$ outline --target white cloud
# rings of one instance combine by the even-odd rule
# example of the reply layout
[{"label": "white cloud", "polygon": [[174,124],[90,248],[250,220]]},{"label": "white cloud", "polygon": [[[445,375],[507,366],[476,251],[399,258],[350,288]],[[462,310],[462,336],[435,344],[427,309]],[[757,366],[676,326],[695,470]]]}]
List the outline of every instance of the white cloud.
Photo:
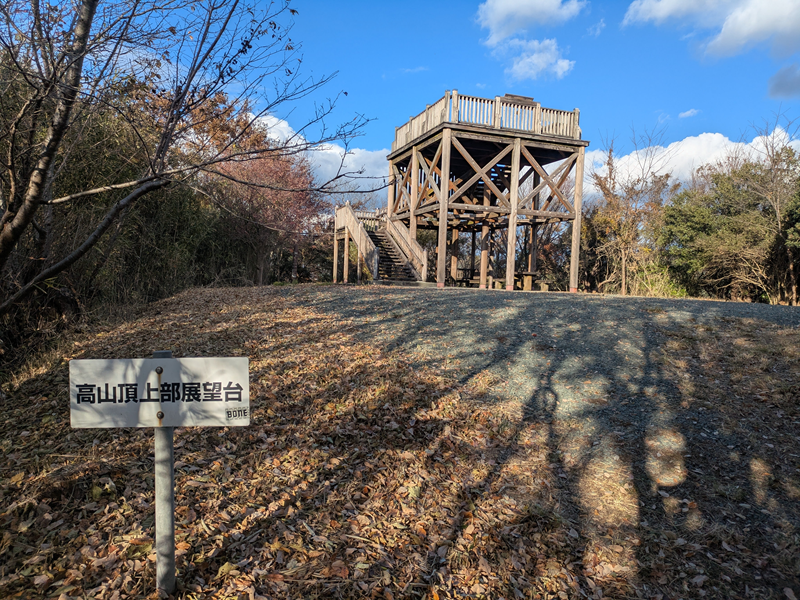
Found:
[{"label": "white cloud", "polygon": [[[386,157],[389,153],[388,149],[373,151],[358,148],[352,149],[345,155],[345,150],[342,146],[335,144],[323,144],[308,152],[307,156],[313,167],[317,183],[321,185],[332,180],[339,173],[351,173],[353,178],[343,178],[342,183],[349,183],[354,187],[361,189],[372,189],[384,185],[388,172],[388,164]],[[270,115],[259,118],[260,123],[268,128],[268,135],[280,143],[285,143],[293,138],[298,144],[306,142],[296,132],[287,121]]]},{"label": "white cloud", "polygon": [[281,143],[285,143],[288,140],[296,135],[295,130],[291,127],[287,121],[278,118],[272,115],[265,115],[257,119],[258,124],[267,128],[267,136]]},{"label": "white cloud", "polygon": [[787,98],[800,97],[800,65],[795,63],[779,70],[769,81],[769,95],[774,98]]},{"label": "white cloud", "polygon": [[598,37],[605,28],[606,26],[605,22],[602,17],[601,20],[595,24],[588,28],[587,32],[594,37]]},{"label": "white cloud", "polygon": [[630,4],[623,21],[625,25],[637,22],[653,22],[659,24],[669,21],[676,21],[696,27],[718,30],[705,47],[708,53],[723,56],[734,55],[755,44],[769,42],[777,53],[788,54],[800,49],[800,3],[795,0],[720,0],[703,2],[698,0],[636,0]]},{"label": "white cloud", "polygon": [[[690,182],[694,171],[701,166],[719,161],[734,153],[757,161],[763,155],[766,138],[762,136],[755,136],[749,141],[736,142],[719,133],[703,133],[697,136],[691,136],[672,143],[665,147],[659,146],[621,156],[615,156],[615,166],[623,177],[630,175],[634,176],[641,171],[640,165],[645,154],[651,152],[659,173],[671,173],[676,180],[685,183]],[[600,173],[604,172],[605,151],[597,149],[586,152],[586,171],[587,175],[584,185],[587,195],[595,195],[599,193],[592,183],[590,175],[593,171]],[[787,143],[800,153],[800,139],[790,139],[788,133],[778,126],[769,135],[777,138],[781,143]]]},{"label": "white cloud", "polygon": [[701,0],[634,0],[629,6],[623,21],[623,25],[628,25],[635,22],[646,22],[650,21],[660,24],[670,20],[692,20],[695,24],[705,27],[719,25],[737,4],[741,4],[743,0],[719,0],[711,2],[705,2]]},{"label": "white cloud", "polygon": [[554,24],[562,23],[576,16],[586,4],[586,0],[487,0],[479,6],[477,19],[481,27],[489,30],[489,36],[486,42],[489,46],[496,46],[499,42],[520,32],[533,25]]},{"label": "white cloud", "polygon": [[512,65],[505,71],[517,80],[536,79],[543,75],[551,75],[559,79],[563,78],[573,67],[576,62],[564,59],[555,39],[546,39],[541,41],[535,40],[528,41],[518,40],[509,40],[508,48],[522,49],[522,52],[513,58]]},{"label": "white cloud", "polygon": [[[344,147],[330,144],[319,148],[309,154],[309,159],[314,167],[314,171],[319,184],[329,181],[335,177],[341,166],[341,171],[356,174],[354,179],[347,180],[360,189],[373,189],[384,185],[388,172],[388,163],[386,157],[389,153],[388,149],[373,151],[357,148],[352,150],[345,156],[343,166],[342,161]],[[359,171],[364,171],[360,174],[355,173]]]},{"label": "white cloud", "polygon": [[697,109],[693,108],[686,111],[679,113],[678,117],[681,119],[685,118],[689,118],[695,116],[701,112]]},{"label": "white cloud", "polygon": [[788,53],[800,48],[800,4],[795,0],[769,0],[768,2],[756,0],[747,0],[733,10],[727,17],[720,32],[708,45],[708,50],[712,53],[722,55],[732,55],[751,45],[771,39],[774,47],[779,53]]}]

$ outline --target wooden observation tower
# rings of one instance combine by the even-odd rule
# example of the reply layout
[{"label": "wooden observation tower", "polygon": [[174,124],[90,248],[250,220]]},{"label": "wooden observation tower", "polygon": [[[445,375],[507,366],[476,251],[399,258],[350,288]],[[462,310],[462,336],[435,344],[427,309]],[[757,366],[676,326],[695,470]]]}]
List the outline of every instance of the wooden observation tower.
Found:
[{"label": "wooden observation tower", "polygon": [[[521,282],[527,290],[536,277],[537,229],[549,223],[573,222],[569,290],[577,292],[584,154],[589,142],[581,139],[578,110],[565,111],[543,108],[531,98],[509,95],[489,99],[460,95],[454,90],[396,129],[389,160],[390,181],[387,210],[375,216],[381,221],[377,227],[405,260],[416,279],[424,279],[428,259],[417,242],[417,229],[438,230],[435,272],[438,288],[459,278],[457,243],[459,235],[472,233],[472,254],[467,282],[474,281],[486,289],[490,244],[494,234],[504,233],[506,249],[505,288],[512,289]],[[361,255],[377,268],[379,251],[376,234],[369,233],[375,244],[363,248],[355,238],[364,236],[352,223],[356,213],[337,210],[337,237],[355,240]],[[476,236],[480,239],[480,277],[475,278]],[[517,265],[517,246],[522,246],[526,264]],[[446,250],[451,254],[449,277]]]}]

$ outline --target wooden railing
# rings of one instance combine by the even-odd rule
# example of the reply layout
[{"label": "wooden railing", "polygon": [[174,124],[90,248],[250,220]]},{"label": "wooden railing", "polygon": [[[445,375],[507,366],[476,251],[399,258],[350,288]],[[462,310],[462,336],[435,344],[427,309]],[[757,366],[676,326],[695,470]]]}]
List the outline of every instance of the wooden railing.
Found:
[{"label": "wooden railing", "polygon": [[350,204],[346,202],[345,206],[337,207],[335,211],[335,230],[345,228],[350,231],[350,236],[356,245],[361,254],[364,258],[366,265],[372,276],[373,280],[377,280],[379,276],[378,271],[379,253],[377,249],[368,234],[367,231]]},{"label": "wooden railing", "polygon": [[386,220],[386,229],[400,250],[408,260],[409,264],[416,273],[418,280],[423,281],[427,281],[427,275],[428,255],[427,250],[423,249],[417,241],[411,237],[410,232],[401,221]]},{"label": "wooden railing", "polygon": [[379,210],[371,211],[355,210],[353,211],[356,217],[362,224],[366,231],[376,231],[380,228],[382,223],[385,218],[385,207],[382,212]]},{"label": "wooden railing", "polygon": [[475,125],[501,129],[519,130],[532,133],[580,139],[579,110],[565,111],[543,108],[537,102],[516,100],[498,96],[491,99],[460,95],[455,90],[446,92],[444,97],[419,114],[413,117],[404,125],[396,128],[395,140],[392,145],[392,151],[405,146],[444,122]]}]

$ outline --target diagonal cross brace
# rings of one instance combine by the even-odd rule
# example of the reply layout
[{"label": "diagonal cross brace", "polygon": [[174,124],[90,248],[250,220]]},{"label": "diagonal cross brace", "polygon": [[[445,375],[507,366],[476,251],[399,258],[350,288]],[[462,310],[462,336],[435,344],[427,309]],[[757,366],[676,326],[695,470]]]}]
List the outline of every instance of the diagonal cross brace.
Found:
[{"label": "diagonal cross brace", "polygon": [[573,208],[563,195],[559,187],[551,178],[542,167],[524,146],[522,148],[522,152],[525,157],[544,182],[546,184],[550,187],[552,191],[563,205],[570,213],[574,212]]},{"label": "diagonal cross brace", "polygon": [[[557,186],[560,188],[571,171],[578,154],[573,154],[549,176],[551,180],[557,178],[566,168],[566,171],[558,181]],[[542,181],[520,201],[520,206],[527,206],[533,198],[537,195],[546,187],[551,186],[547,181]],[[526,176],[536,172],[532,167],[526,174]],[[554,194],[551,192],[546,203],[548,205]]]},{"label": "diagonal cross brace", "polygon": [[457,150],[473,169],[475,173],[455,194],[462,194],[474,183],[480,178],[492,191],[497,197],[499,202],[506,206],[510,206],[508,199],[504,193],[500,191],[488,175],[487,171],[496,165],[499,160],[501,159],[513,149],[513,145],[508,145],[488,164],[482,169],[458,140],[455,136],[452,140],[454,146]]},{"label": "diagonal cross brace", "polygon": [[[433,176],[436,170],[436,166],[441,156],[442,148],[442,143],[440,142],[434,157],[432,161],[429,164],[427,159],[417,149],[418,161],[425,174],[425,179],[419,189],[420,199],[423,199],[426,187],[429,187],[435,193],[434,197],[437,198],[440,196],[440,191],[433,178]],[[424,202],[418,202],[418,208],[424,205]]]},{"label": "diagonal cross brace", "polygon": [[408,204],[410,205],[410,196],[408,190],[405,189],[412,169],[407,168],[402,178],[400,178],[400,172],[397,166],[393,164],[393,168],[395,172],[395,180],[401,179],[401,183],[397,188],[400,193],[396,195],[393,209],[393,213],[397,212],[403,197],[405,197]]}]

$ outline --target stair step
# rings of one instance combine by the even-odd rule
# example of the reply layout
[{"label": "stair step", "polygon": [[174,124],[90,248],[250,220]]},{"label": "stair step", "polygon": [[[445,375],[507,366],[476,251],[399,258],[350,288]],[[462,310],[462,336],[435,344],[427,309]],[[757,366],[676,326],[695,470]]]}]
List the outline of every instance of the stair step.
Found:
[{"label": "stair step", "polygon": [[377,248],[379,252],[379,266],[378,270],[380,279],[400,283],[418,283],[412,271],[407,264],[403,255],[398,251],[386,232],[382,231],[369,231],[368,234],[373,243]]}]

